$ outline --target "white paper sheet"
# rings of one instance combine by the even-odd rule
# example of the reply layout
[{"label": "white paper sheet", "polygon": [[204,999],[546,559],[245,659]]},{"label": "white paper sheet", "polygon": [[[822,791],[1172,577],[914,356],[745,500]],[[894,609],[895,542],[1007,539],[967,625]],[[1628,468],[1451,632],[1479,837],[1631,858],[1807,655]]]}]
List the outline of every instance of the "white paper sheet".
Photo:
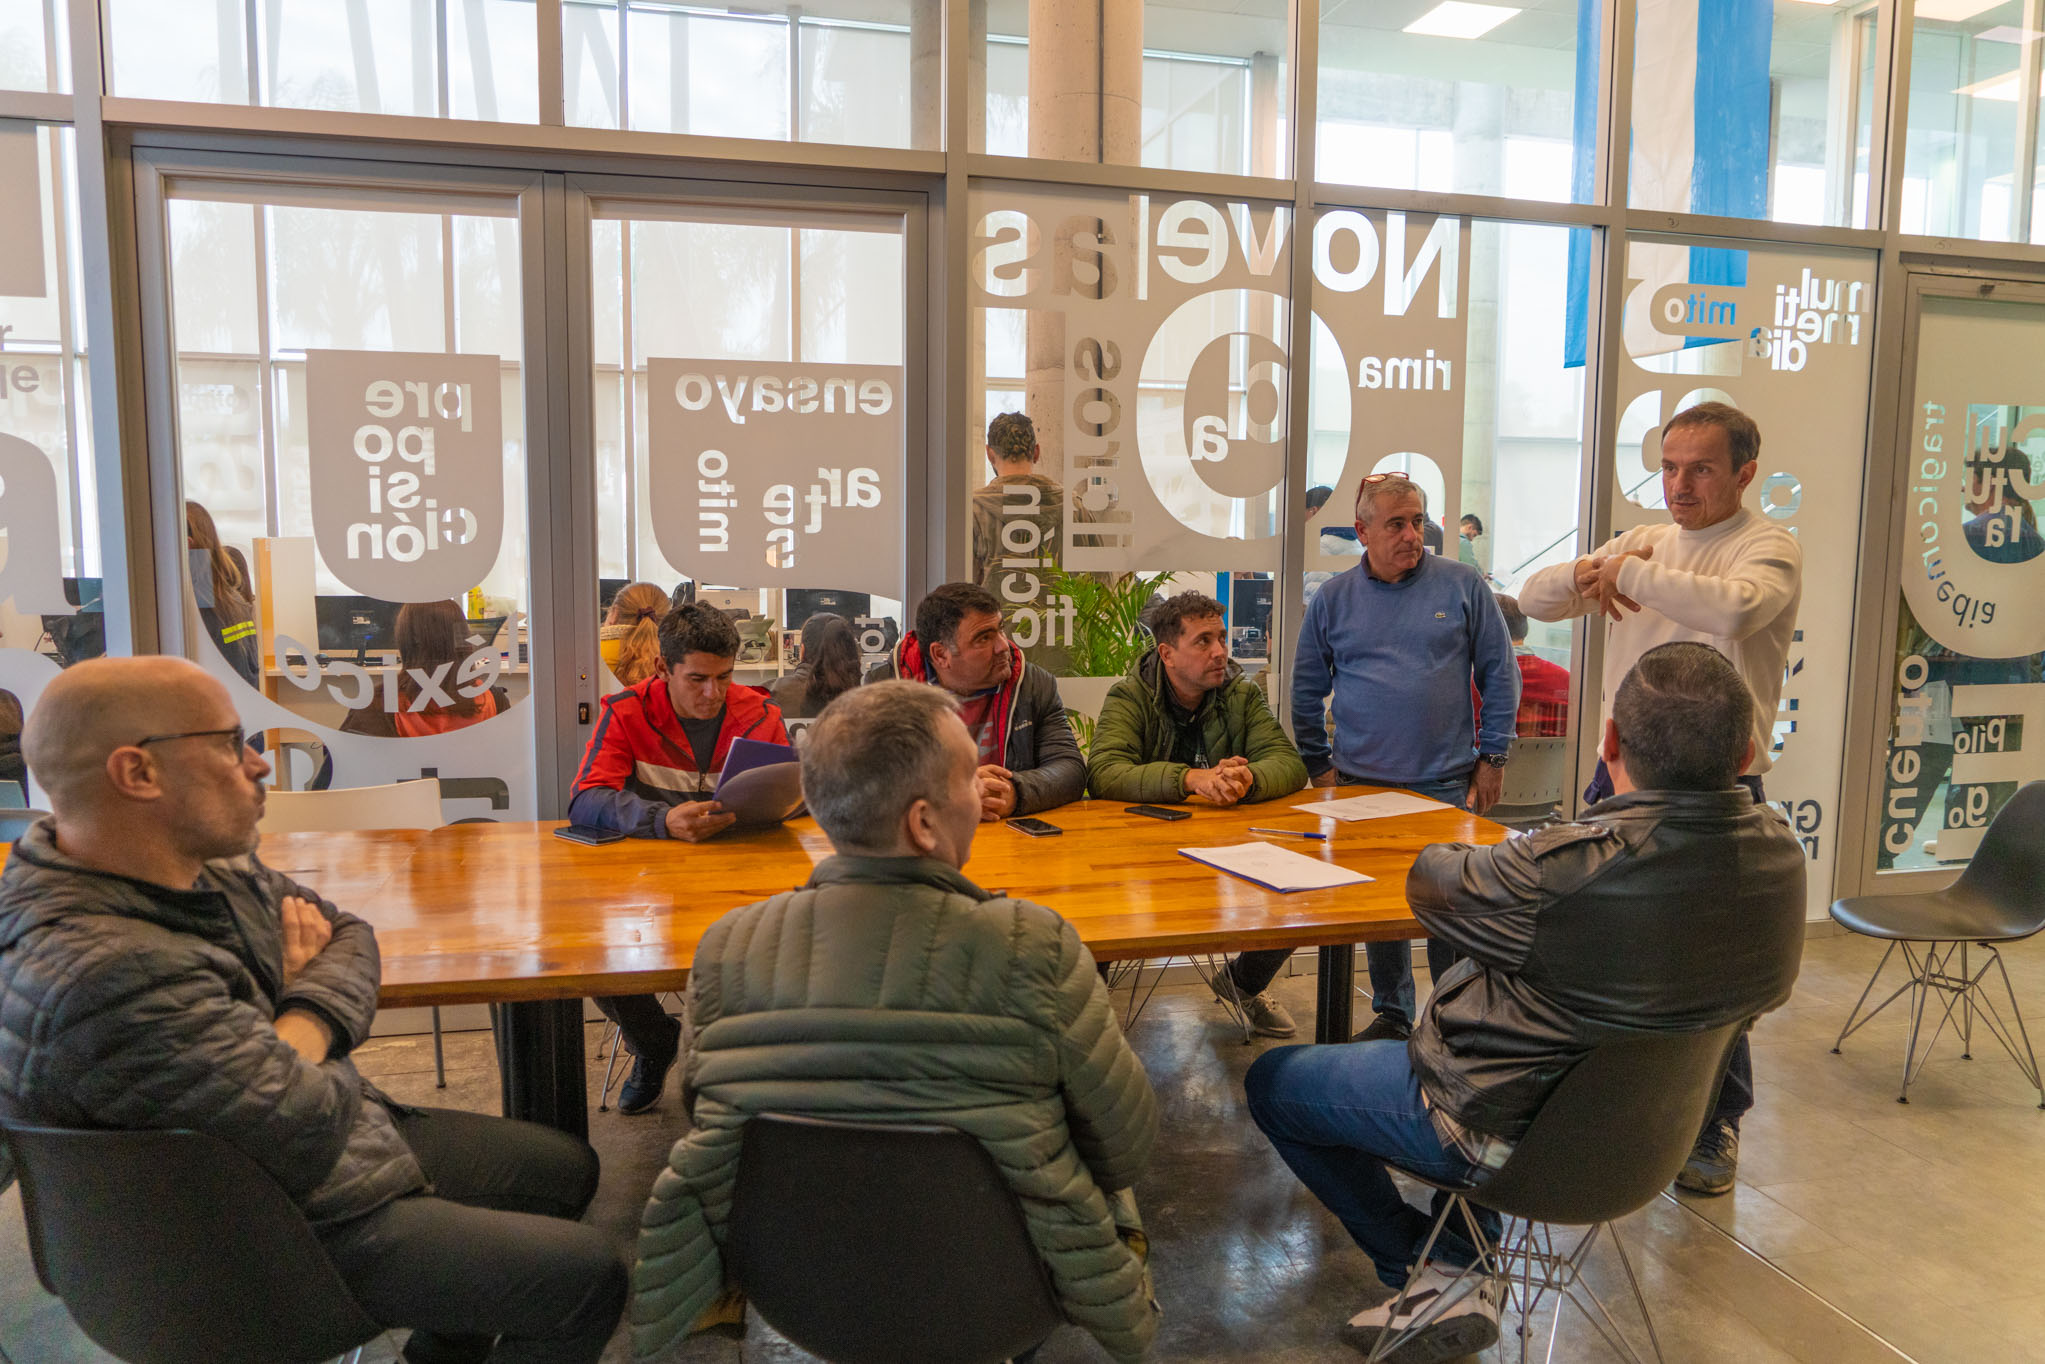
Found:
[{"label": "white paper sheet", "polygon": [[1323,889],[1370,882],[1375,879],[1346,868],[1263,842],[1249,842],[1243,844],[1209,848],[1182,848],[1178,850],[1184,856],[1283,893],[1309,889]]},{"label": "white paper sheet", "polygon": [[1347,822],[1399,816],[1429,811],[1453,808],[1443,803],[1402,792],[1382,792],[1351,797],[1339,800],[1296,805],[1291,808],[1311,814]]}]

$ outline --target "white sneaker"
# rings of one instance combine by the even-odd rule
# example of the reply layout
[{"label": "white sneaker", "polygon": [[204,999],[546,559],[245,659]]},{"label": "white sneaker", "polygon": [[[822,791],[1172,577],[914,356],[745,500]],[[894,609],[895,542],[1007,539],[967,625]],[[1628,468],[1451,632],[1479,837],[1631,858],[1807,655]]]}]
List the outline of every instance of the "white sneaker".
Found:
[{"label": "white sneaker", "polygon": [[1385,1357],[1389,1364],[1437,1364],[1480,1352],[1499,1339],[1497,1287],[1487,1275],[1471,1283],[1472,1274],[1457,1282],[1455,1272],[1430,1263],[1409,1284],[1403,1302],[1398,1294],[1352,1317],[1339,1332],[1342,1341],[1368,1357],[1382,1335],[1403,1333],[1453,1291],[1463,1296]]},{"label": "white sneaker", "polygon": [[1298,1025],[1282,1004],[1269,991],[1252,996],[1237,996],[1231,1001],[1232,983],[1224,973],[1217,973],[1210,983],[1218,1001],[1238,1003],[1252,1032],[1258,1035],[1283,1038],[1295,1036]]}]

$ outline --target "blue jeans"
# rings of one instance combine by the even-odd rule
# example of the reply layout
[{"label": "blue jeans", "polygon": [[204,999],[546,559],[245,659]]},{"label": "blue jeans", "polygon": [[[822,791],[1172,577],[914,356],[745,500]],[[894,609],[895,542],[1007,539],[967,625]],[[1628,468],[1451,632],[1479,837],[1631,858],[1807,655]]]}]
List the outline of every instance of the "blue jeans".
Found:
[{"label": "blue jeans", "polygon": [[[1372,1009],[1378,1015],[1395,1017],[1410,1028],[1417,1019],[1416,989],[1409,941],[1390,942],[1372,942],[1365,945],[1366,966],[1371,987]],[[1467,810],[1469,775],[1438,782],[1409,783],[1402,789]],[[1459,958],[1452,947],[1430,938],[1426,946],[1429,969],[1435,981]],[[1364,779],[1337,774],[1341,784],[1366,784]]]},{"label": "blue jeans", "polygon": [[[1726,1071],[1712,1108],[1705,1121],[1705,1132],[1721,1121],[1728,1123],[1737,1133],[1743,1115],[1753,1107],[1755,1101],[1749,1033],[1743,1032],[1735,1042]],[[1601,758],[1583,795],[1586,806],[1611,798],[1614,790],[1606,765]],[[1739,783],[1748,789],[1757,805],[1766,803],[1762,777],[1750,775],[1738,778]]]},{"label": "blue jeans", "polygon": [[[1250,1116],[1302,1183],[1334,1214],[1373,1262],[1381,1282],[1396,1289],[1404,1284],[1426,1240],[1433,1219],[1400,1196],[1387,1164],[1445,1183],[1474,1184],[1482,1171],[1440,1140],[1427,1111],[1404,1042],[1378,1042],[1280,1047],[1255,1060],[1244,1080]],[[1452,1222],[1437,1240],[1433,1256],[1447,1266],[1464,1266],[1477,1257],[1465,1228]],[[1500,1228],[1497,1215],[1480,1209],[1477,1218],[1484,1235],[1495,1240]],[[1438,1190],[1433,1197],[1436,1216],[1449,1198]]]}]

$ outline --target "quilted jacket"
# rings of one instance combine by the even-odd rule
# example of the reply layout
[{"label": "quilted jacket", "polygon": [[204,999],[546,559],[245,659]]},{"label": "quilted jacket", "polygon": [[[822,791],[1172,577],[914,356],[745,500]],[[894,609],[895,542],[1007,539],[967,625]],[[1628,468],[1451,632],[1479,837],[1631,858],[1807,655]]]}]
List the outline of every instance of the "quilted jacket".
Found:
[{"label": "quilted jacket", "polygon": [[1122,1035],[1093,961],[1072,927],[1043,906],[990,894],[934,860],[838,857],[820,863],[807,886],[729,913],[706,931],[687,986],[685,1091],[695,1126],[673,1149],[643,1215],[632,1314],[636,1349],[649,1357],[683,1334],[724,1286],[719,1247],[730,1208],[742,1127],[754,1112],[943,1123],[981,1140],[1021,1201],[1032,1239],[1047,1265],[1064,1312],[1123,1362],[1141,1357],[1157,1326],[1141,1263],[1118,1237],[1108,1195],[1133,1184],[1158,1131],[1156,1104],[1147,1076]]},{"label": "quilted jacket", "polygon": [[[427,1184],[377,1092],[360,1078],[347,1054],[367,1038],[379,995],[380,959],[371,927],[251,857],[210,863],[193,889],[179,890],[86,869],[59,852],[47,817],[16,842],[0,879],[0,1107],[26,1121],[92,1129],[194,1129],[224,1139],[268,1170],[315,1225],[357,1217]],[[287,987],[282,980],[281,900],[291,894],[317,904],[333,926],[330,944]],[[335,1038],[333,1056],[318,1067],[307,1063],[270,1027],[278,1013],[299,1008],[322,1018]]]},{"label": "quilted jacket", "polygon": [[[1190,765],[1174,761],[1180,727],[1166,693],[1170,685],[1155,647],[1141,658],[1134,670],[1110,689],[1103,705],[1089,752],[1089,791],[1097,799],[1175,804],[1188,798],[1184,780]],[[1308,779],[1304,762],[1269,707],[1263,692],[1231,661],[1224,683],[1206,694],[1185,727],[1195,729],[1209,767],[1232,755],[1249,760],[1253,783],[1243,803],[1254,803],[1289,795],[1304,787]]]}]

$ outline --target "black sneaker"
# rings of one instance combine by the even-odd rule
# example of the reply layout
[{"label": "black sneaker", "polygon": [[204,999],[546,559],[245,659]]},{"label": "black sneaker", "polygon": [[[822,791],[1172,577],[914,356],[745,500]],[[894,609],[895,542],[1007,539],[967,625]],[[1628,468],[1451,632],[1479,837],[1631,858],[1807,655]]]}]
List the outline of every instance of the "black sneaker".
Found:
[{"label": "black sneaker", "polygon": [[1731,1123],[1722,1119],[1707,1125],[1675,1180],[1677,1187],[1688,1192],[1710,1196],[1724,1195],[1734,1187],[1738,1156],[1738,1133]]},{"label": "black sneaker", "polygon": [[624,1115],[634,1115],[648,1111],[657,1105],[663,1091],[666,1075],[675,1063],[676,1055],[671,1053],[663,1059],[655,1061],[643,1056],[635,1057],[633,1067],[620,1090],[617,1111]]},{"label": "black sneaker", "polygon": [[1368,1026],[1351,1037],[1350,1042],[1397,1041],[1403,1042],[1410,1039],[1412,1029],[1410,1024],[1396,1015],[1378,1014]]}]

